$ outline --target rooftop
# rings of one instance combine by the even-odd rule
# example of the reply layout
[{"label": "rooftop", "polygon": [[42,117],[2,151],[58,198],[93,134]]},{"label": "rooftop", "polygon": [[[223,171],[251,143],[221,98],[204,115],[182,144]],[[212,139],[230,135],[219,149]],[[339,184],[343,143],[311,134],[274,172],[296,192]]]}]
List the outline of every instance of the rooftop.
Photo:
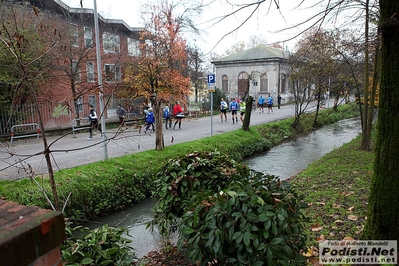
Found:
[{"label": "rooftop", "polygon": [[231,55],[217,59],[212,62],[214,64],[219,64],[227,62],[232,62],[253,61],[261,61],[273,59],[287,59],[288,55],[288,52],[281,49],[265,46],[260,45]]}]

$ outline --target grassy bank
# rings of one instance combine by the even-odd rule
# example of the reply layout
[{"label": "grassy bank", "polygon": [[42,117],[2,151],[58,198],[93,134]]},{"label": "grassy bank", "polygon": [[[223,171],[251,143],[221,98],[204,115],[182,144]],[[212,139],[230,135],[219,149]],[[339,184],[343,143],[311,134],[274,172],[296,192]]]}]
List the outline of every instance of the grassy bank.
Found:
[{"label": "grassy bank", "polygon": [[308,166],[306,170],[291,179],[290,182],[299,192],[305,196],[305,201],[309,204],[309,208],[304,210],[305,215],[310,219],[307,225],[307,244],[310,248],[308,255],[312,256],[313,247],[318,247],[317,241],[322,240],[341,240],[347,238],[359,239],[366,221],[367,211],[367,204],[371,179],[373,171],[374,152],[368,152],[359,150],[360,144],[360,136],[358,138],[327,154],[317,161]]},{"label": "grassy bank", "polygon": [[[72,195],[65,208],[65,216],[83,219],[94,219],[109,212],[122,209],[132,205],[136,202],[151,196],[155,174],[160,170],[163,163],[178,156],[196,151],[212,151],[217,149],[239,161],[248,156],[265,151],[276,145],[311,131],[314,117],[309,114],[296,129],[291,128],[292,118],[276,122],[251,127],[251,130],[247,132],[240,129],[235,131],[195,141],[165,147],[163,151],[150,150],[104,161],[62,170],[56,173],[56,182],[61,205],[64,205],[70,193]],[[45,208],[51,208],[36,184],[31,179],[16,181],[0,181],[0,197],[25,205],[33,205]],[[339,107],[337,113],[331,109],[321,111],[318,121],[320,125],[330,124],[343,119],[357,116],[358,110],[357,105],[344,105]],[[49,198],[51,199],[50,189],[46,179],[38,179],[38,181],[45,189]]]}]

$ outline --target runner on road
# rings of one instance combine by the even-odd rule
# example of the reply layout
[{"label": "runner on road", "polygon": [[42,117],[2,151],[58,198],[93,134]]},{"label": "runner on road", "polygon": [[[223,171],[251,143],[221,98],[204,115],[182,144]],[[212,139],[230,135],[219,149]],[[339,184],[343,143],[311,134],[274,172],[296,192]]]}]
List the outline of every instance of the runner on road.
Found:
[{"label": "runner on road", "polygon": [[270,114],[270,112],[273,112],[272,105],[273,107],[273,99],[269,93],[269,96],[267,100],[268,110],[268,114]]},{"label": "runner on road", "polygon": [[260,96],[258,100],[258,104],[260,109],[259,112],[259,113],[263,113],[264,112],[263,107],[264,109],[264,104],[265,100],[263,96]]},{"label": "runner on road", "polygon": [[220,104],[220,108],[221,112],[220,115],[220,123],[224,122],[223,121],[223,117],[225,118],[225,122],[227,122],[227,116],[226,111],[227,113],[228,106],[226,102],[225,100],[224,102],[224,98],[222,98]]},{"label": "runner on road", "polygon": [[237,103],[235,98],[233,98],[231,103],[230,104],[230,109],[232,113],[232,121],[233,123],[231,124],[235,124],[236,121],[238,125],[238,121],[237,112],[239,109],[239,104]]}]

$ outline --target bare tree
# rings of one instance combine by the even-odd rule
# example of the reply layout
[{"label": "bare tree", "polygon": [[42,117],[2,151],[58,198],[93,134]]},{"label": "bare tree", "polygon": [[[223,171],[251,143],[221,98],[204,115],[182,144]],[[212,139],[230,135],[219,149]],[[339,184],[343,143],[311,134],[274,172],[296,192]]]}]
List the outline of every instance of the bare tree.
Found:
[{"label": "bare tree", "polygon": [[[367,221],[363,235],[363,239],[399,240],[399,228],[397,225],[399,221],[398,203],[399,171],[398,163],[399,157],[399,135],[397,132],[397,126],[399,123],[399,85],[398,75],[399,77],[399,21],[398,17],[399,11],[399,2],[390,0],[373,1],[370,7],[377,7],[378,2],[381,16],[375,15],[374,18],[377,18],[381,35],[381,81],[378,122],[377,130],[378,134],[376,146],[376,157],[374,167],[374,172],[369,200],[369,212]],[[369,11],[369,2],[344,0],[338,1],[317,1],[317,4],[326,2],[326,7],[319,13],[309,18],[308,21],[316,18],[315,22],[309,28],[315,25],[319,25],[328,18],[325,16],[334,12],[337,14],[343,10],[361,6],[357,17],[351,16],[347,21],[348,24],[357,19],[364,19],[370,17],[362,15],[362,12]],[[255,3],[249,3],[245,5],[247,7],[267,2],[271,3],[271,1],[258,1]],[[369,73],[366,73],[366,91],[368,88]],[[301,0],[301,4],[305,2]],[[379,65],[378,60],[376,65]]]},{"label": "bare tree", "polygon": [[[1,33],[0,37],[2,42],[8,51],[9,56],[13,58],[14,62],[12,68],[18,75],[18,81],[9,87],[17,92],[23,83],[35,104],[38,105],[37,91],[36,86],[43,82],[43,78],[51,66],[48,60],[50,53],[59,43],[59,36],[55,34],[51,35],[47,34],[49,29],[46,24],[42,21],[43,17],[41,16],[36,8],[32,7],[33,11],[29,12],[25,7],[14,3],[7,3],[3,7],[8,8],[7,13],[7,19],[1,21]],[[50,180],[55,209],[60,210],[59,201],[54,177],[54,173],[51,161],[50,153],[45,131],[42,132],[44,153]],[[44,128],[44,124],[42,120],[42,116],[38,107],[37,109],[40,128]]]},{"label": "bare tree", "polygon": [[194,99],[195,103],[198,103],[199,93],[201,87],[203,87],[205,75],[204,58],[204,54],[201,52],[199,48],[195,46],[196,47],[188,47],[187,50],[188,56],[187,71],[187,75],[191,77],[191,82],[194,86]]}]

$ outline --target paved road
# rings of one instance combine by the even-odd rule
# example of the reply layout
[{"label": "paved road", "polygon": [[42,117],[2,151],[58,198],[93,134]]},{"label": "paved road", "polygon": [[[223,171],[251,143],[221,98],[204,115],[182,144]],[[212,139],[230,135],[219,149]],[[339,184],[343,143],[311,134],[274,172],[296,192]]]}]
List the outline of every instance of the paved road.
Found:
[{"label": "paved road", "polygon": [[[94,140],[87,141],[88,131],[86,130],[74,135],[70,134],[63,137],[48,137],[54,170],[63,169],[86,164],[104,159],[104,149],[101,142],[101,134],[94,135]],[[0,148],[0,179],[3,180],[24,178],[27,174],[21,167],[29,164],[37,175],[43,174],[44,176],[48,171],[43,153],[43,142],[40,138],[38,143],[33,139],[25,139],[15,140],[11,148],[4,142]],[[183,119],[182,124],[182,130],[167,130],[163,129],[165,145],[171,145],[190,141],[210,136],[212,127],[212,136],[241,128],[241,123],[232,125],[231,114],[228,112],[228,122],[220,123],[220,116],[207,117]],[[107,131],[106,134],[109,139],[107,147],[108,158],[113,158],[133,153],[151,149],[155,149],[155,134],[139,132],[136,128],[131,130],[118,133],[114,130]],[[291,105],[281,106],[281,109],[274,108],[274,113],[268,114],[266,110],[260,115],[258,109],[252,112],[250,125],[256,125],[278,120],[293,116],[294,112]]]}]

